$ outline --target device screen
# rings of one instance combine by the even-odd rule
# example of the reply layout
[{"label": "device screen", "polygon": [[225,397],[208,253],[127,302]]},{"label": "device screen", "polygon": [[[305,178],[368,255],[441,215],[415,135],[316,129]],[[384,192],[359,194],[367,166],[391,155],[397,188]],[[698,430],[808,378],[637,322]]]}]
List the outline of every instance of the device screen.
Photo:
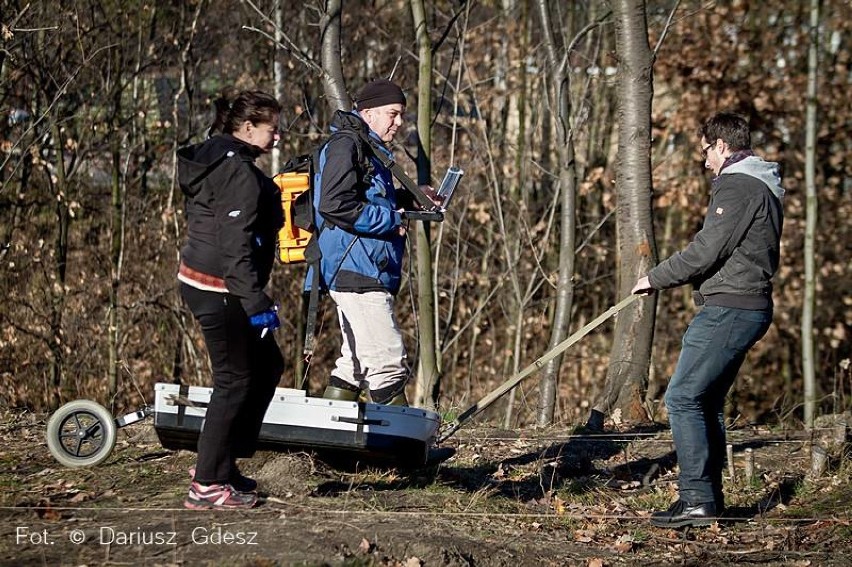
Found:
[{"label": "device screen", "polygon": [[463,170],[457,167],[449,167],[438,190],[438,195],[441,199],[441,208],[446,209],[461,179],[464,174]]}]

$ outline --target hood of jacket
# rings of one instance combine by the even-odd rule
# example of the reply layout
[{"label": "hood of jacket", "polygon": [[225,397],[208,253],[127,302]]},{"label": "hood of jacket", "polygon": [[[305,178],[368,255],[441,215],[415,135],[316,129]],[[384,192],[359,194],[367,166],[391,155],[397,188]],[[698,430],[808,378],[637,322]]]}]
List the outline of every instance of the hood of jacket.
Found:
[{"label": "hood of jacket", "polygon": [[342,130],[348,130],[356,133],[365,135],[371,139],[373,148],[379,149],[390,157],[393,157],[392,151],[387,146],[370,128],[360,115],[357,110],[347,111],[341,111],[339,110],[335,112],[330,125],[330,131],[333,134]]},{"label": "hood of jacket", "polygon": [[219,166],[226,158],[237,155],[242,159],[248,161],[253,161],[262,153],[259,149],[228,134],[214,136],[201,143],[182,148],[177,151],[178,163],[178,182],[183,193],[190,198],[197,195],[201,189],[203,183]]},{"label": "hood of jacket", "polygon": [[719,175],[733,174],[738,173],[748,175],[762,181],[779,200],[783,201],[785,191],[781,185],[780,167],[778,163],[766,161],[757,156],[750,155],[723,168]]},{"label": "hood of jacket", "polygon": [[331,133],[341,130],[349,130],[365,134],[370,134],[371,132],[369,127],[366,123],[356,111],[345,111],[339,110],[334,113],[330,126]]}]

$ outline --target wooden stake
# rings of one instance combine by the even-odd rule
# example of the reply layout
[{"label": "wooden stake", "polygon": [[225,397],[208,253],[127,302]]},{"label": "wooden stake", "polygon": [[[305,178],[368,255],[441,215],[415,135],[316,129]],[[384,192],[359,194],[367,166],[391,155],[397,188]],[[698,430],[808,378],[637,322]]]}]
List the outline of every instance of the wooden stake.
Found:
[{"label": "wooden stake", "polygon": [[745,451],[745,477],[747,481],[751,481],[755,476],[755,472],[754,453],[752,448],[746,448]]},{"label": "wooden stake", "polygon": [[726,449],[727,462],[729,475],[732,482],[736,480],[735,473],[735,468],[733,458],[733,444],[727,444]]},{"label": "wooden stake", "polygon": [[819,478],[824,474],[827,468],[828,460],[828,452],[823,448],[817,445],[812,445],[811,450],[811,455],[812,459],[811,466],[811,474],[812,478]]}]

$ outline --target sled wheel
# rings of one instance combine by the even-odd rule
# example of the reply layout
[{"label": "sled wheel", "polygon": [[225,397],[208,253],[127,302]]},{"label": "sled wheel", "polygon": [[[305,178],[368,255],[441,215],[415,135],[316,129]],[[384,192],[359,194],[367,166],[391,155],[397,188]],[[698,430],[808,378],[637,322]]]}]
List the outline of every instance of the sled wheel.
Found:
[{"label": "sled wheel", "polygon": [[84,467],[97,465],[107,459],[115,445],[117,428],[114,418],[103,406],[88,400],[76,400],[63,405],[51,416],[48,422],[46,435],[48,447],[53,457],[62,464],[68,467]]}]

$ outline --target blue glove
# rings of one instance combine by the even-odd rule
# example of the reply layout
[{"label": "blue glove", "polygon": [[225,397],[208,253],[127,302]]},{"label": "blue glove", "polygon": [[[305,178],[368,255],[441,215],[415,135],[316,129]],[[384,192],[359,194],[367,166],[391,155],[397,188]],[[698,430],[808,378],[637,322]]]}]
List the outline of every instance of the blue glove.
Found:
[{"label": "blue glove", "polygon": [[277,314],[278,308],[277,304],[264,311],[255,314],[250,317],[250,325],[256,329],[260,329],[260,337],[264,338],[267,333],[280,327],[280,321]]}]

